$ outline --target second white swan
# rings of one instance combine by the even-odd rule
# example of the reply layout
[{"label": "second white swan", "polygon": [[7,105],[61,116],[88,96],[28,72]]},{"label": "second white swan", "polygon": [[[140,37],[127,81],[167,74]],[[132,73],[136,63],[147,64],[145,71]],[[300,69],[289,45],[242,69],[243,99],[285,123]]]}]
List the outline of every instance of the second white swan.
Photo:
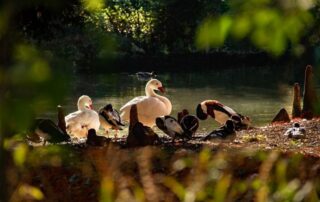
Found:
[{"label": "second white swan", "polygon": [[159,80],[155,79],[151,79],[146,85],[145,90],[146,96],[142,96],[136,97],[131,100],[127,103],[120,109],[121,115],[122,120],[129,121],[130,114],[130,110],[132,105],[137,105],[138,111],[138,119],[143,125],[151,127],[155,125],[155,119],[160,116],[170,115],[172,109],[172,105],[169,99],[163,96],[156,94],[154,90],[158,90],[164,93],[164,88],[162,84]]},{"label": "second white swan", "polygon": [[71,136],[79,138],[82,138],[87,137],[88,131],[88,130],[94,128],[97,132],[99,129],[100,125],[99,116],[97,112],[93,110],[92,103],[92,101],[90,97],[86,95],[82,95],[78,100],[78,111],[74,112],[70,114],[65,117],[66,127],[67,133]]}]

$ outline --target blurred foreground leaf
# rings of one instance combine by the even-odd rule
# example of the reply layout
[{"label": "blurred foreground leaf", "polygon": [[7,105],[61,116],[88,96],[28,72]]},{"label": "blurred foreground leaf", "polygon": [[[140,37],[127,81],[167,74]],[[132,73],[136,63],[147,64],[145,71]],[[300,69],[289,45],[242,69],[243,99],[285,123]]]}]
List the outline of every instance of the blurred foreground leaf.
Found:
[{"label": "blurred foreground leaf", "polygon": [[[312,26],[314,22],[314,18],[310,10],[315,4],[314,0],[299,1],[295,3],[290,1],[277,1],[261,0],[238,1],[234,0],[229,2],[230,4],[230,10],[222,15],[217,17],[210,17],[203,22],[198,29],[197,38],[197,46],[202,49],[207,49],[210,47],[221,47],[227,40],[229,36],[239,40],[247,38],[258,48],[277,56],[284,54],[286,50],[292,47],[292,53],[302,54],[303,50],[301,41],[304,36]],[[296,51],[298,47],[300,51]]]},{"label": "blurred foreground leaf", "polygon": [[173,178],[169,177],[166,177],[164,180],[164,185],[171,189],[177,196],[180,200],[180,201],[184,201],[185,195],[186,195],[186,191],[182,184],[181,184]]},{"label": "blurred foreground leaf", "polygon": [[22,167],[26,159],[26,157],[28,153],[28,146],[26,144],[22,143],[21,143],[17,145],[13,152],[13,158],[16,165]]},{"label": "blurred foreground leaf", "polygon": [[112,180],[110,178],[106,177],[102,179],[100,191],[100,201],[105,202],[110,202],[114,201],[113,198],[114,185]]},{"label": "blurred foreground leaf", "polygon": [[228,174],[224,175],[223,175],[219,181],[217,183],[215,190],[214,197],[216,202],[224,202],[227,196],[228,190],[230,186],[232,176]]},{"label": "blurred foreground leaf", "polygon": [[30,185],[24,184],[20,186],[18,190],[19,194],[23,199],[28,200],[28,199],[35,200],[43,200],[44,198],[44,196],[40,189],[36,187]]},{"label": "blurred foreground leaf", "polygon": [[82,0],[82,2],[84,6],[85,10],[86,8],[87,10],[92,12],[93,11],[99,10],[99,9],[103,8],[104,4],[104,1],[102,0]]}]

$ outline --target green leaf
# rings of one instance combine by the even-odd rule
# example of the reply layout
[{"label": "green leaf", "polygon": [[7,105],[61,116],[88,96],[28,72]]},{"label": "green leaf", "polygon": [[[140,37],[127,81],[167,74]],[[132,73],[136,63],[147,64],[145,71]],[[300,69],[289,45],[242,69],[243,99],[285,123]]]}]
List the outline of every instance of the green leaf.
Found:
[{"label": "green leaf", "polygon": [[199,48],[205,48],[210,47],[208,46],[215,47],[222,46],[226,39],[229,33],[232,24],[232,20],[230,16],[226,15],[214,20],[210,19],[204,22],[202,26],[198,29],[197,39],[196,43]]},{"label": "green leaf", "polygon": [[85,9],[92,12],[95,11],[96,11],[103,8],[104,6],[104,1],[102,0],[83,0],[82,2]]},{"label": "green leaf", "polygon": [[183,201],[185,197],[186,193],[186,191],[182,184],[181,184],[173,178],[171,177],[166,177],[164,180],[164,185],[171,189],[171,191],[175,193],[180,200],[181,201]]},{"label": "green leaf", "polygon": [[44,196],[42,192],[39,188],[38,188],[30,185],[24,184],[26,185],[21,185],[18,190],[19,195],[26,198],[30,198],[30,197],[35,200],[43,200],[44,198]]},{"label": "green leaf", "polygon": [[225,199],[227,195],[228,189],[230,185],[231,181],[231,177],[232,178],[230,174],[226,174],[228,175],[223,175],[219,181],[218,181],[214,192],[215,202],[221,202],[225,201]]},{"label": "green leaf", "polygon": [[26,144],[20,143],[22,144],[18,144],[18,146],[14,149],[13,156],[14,161],[17,166],[22,166],[24,163],[25,162],[28,151],[28,146]]},{"label": "green leaf", "polygon": [[103,179],[101,183],[100,194],[100,201],[103,202],[110,202],[114,201],[113,198],[114,187],[114,183],[113,183],[112,179],[111,179],[107,177],[103,178]]},{"label": "green leaf", "polygon": [[251,16],[239,16],[239,17],[235,19],[233,24],[232,25],[232,33],[235,38],[240,39],[244,38],[250,31],[251,27],[251,23],[250,19],[247,19]]}]

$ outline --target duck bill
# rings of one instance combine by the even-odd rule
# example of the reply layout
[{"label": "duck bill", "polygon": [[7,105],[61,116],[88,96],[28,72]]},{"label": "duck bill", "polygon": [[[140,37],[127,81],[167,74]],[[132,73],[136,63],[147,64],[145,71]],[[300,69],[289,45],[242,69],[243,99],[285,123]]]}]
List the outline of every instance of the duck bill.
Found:
[{"label": "duck bill", "polygon": [[90,104],[89,107],[92,111],[94,109],[92,104]]},{"label": "duck bill", "polygon": [[165,93],[165,88],[163,87],[158,87],[158,90],[163,93]]},{"label": "duck bill", "polygon": [[250,126],[251,124],[251,119],[249,117],[245,116],[243,119],[243,121],[242,121],[245,125]]},{"label": "duck bill", "polygon": [[180,134],[181,136],[184,132],[184,131],[180,125],[178,125],[175,129],[176,133]]}]

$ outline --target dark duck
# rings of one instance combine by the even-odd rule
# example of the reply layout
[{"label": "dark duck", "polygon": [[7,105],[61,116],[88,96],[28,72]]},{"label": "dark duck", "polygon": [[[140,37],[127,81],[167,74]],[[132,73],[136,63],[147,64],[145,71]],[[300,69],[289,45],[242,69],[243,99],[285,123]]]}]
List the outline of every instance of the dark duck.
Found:
[{"label": "dark duck", "polygon": [[203,139],[203,140],[207,141],[208,140],[221,139],[226,140],[235,138],[236,133],[235,128],[235,123],[231,120],[227,120],[225,124],[221,127],[218,129],[214,130]]},{"label": "dark duck", "polygon": [[36,119],[33,123],[27,136],[27,139],[34,142],[39,142],[43,141],[43,145],[44,145],[48,142],[53,143],[58,143],[70,141],[70,137],[66,132],[66,125],[65,123],[63,110],[61,106],[57,106],[58,112],[58,124],[57,124],[53,121],[49,119]]},{"label": "dark duck", "polygon": [[178,121],[183,129],[185,134],[190,138],[195,135],[196,132],[199,127],[199,120],[196,116],[192,115],[189,114],[188,110],[184,109],[182,112],[178,113]]},{"label": "dark duck", "polygon": [[162,116],[156,118],[156,123],[157,127],[161,130],[166,134],[172,138],[172,142],[173,141],[177,138],[188,138],[188,137],[184,135],[184,131],[179,123],[174,117],[168,116]]},{"label": "dark duck", "polygon": [[169,136],[175,140],[175,138],[186,139],[191,139],[191,138],[195,133],[199,126],[199,119],[192,115],[189,115],[189,113],[187,110],[183,110],[183,111],[178,113],[178,120],[171,116],[164,116],[156,118],[156,123],[157,127]]},{"label": "dark duck", "polygon": [[236,111],[229,107],[215,100],[206,100],[198,104],[196,111],[198,119],[205,120],[207,119],[208,115],[215,119],[218,123],[222,125],[226,123],[227,120],[231,119],[233,120],[235,124],[236,130],[245,129],[246,129],[250,126],[251,122],[249,117],[244,116],[236,112]]},{"label": "dark duck", "polygon": [[304,138],[306,134],[306,131],[304,127],[301,127],[299,123],[294,123],[292,127],[287,130],[284,135],[290,138],[291,138],[297,139]]},{"label": "dark duck", "polygon": [[156,72],[151,71],[153,72],[137,72],[136,75],[138,79],[138,80],[143,81],[150,81],[148,80],[153,79],[157,77],[158,76],[154,73]]},{"label": "dark duck", "polygon": [[142,146],[153,145],[157,142],[161,142],[158,136],[150,127],[146,126],[144,126],[140,121],[139,123],[137,108],[137,104],[136,106],[135,104],[131,106],[130,113],[130,118],[129,133],[127,139],[127,146],[130,147],[135,147]]},{"label": "dark duck", "polygon": [[112,129],[118,131],[118,130],[122,130],[122,127],[120,126],[124,126],[124,125],[121,120],[120,116],[117,110],[115,110],[111,104],[108,104],[103,107],[99,109],[99,113],[100,127],[102,127],[108,134],[109,129]]},{"label": "dark duck", "polygon": [[110,141],[111,140],[107,138],[102,136],[97,136],[95,129],[89,129],[88,132],[87,141],[86,139],[86,144],[90,146],[97,146],[102,147],[108,145]]}]

